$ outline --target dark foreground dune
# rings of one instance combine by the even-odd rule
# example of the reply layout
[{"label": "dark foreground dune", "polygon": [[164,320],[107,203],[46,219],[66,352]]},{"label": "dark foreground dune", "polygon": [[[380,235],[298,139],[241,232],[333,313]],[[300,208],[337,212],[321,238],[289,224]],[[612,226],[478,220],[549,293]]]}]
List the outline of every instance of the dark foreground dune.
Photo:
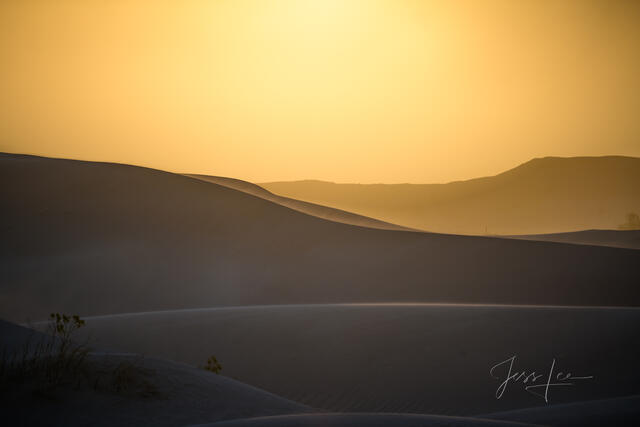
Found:
[{"label": "dark foreground dune", "polygon": [[[636,362],[640,352],[634,339],[638,334],[639,309],[537,307],[390,305],[332,305],[310,306],[253,307],[109,316],[87,319],[88,331],[97,347],[116,339],[112,348],[143,349],[167,357],[199,359],[201,355],[210,355],[213,347],[223,363],[223,377],[179,363],[137,354],[95,351],[89,355],[88,367],[107,372],[124,363],[135,368],[135,375],[144,377],[144,394],[135,387],[116,392],[112,389],[65,385],[53,389],[33,388],[29,381],[6,388],[7,383],[0,383],[2,420],[10,425],[108,426],[112,425],[205,426],[363,426],[513,426],[517,425],[574,426],[636,426],[640,420],[637,391],[638,377]],[[553,388],[547,403],[511,382],[501,400],[494,399],[497,380],[489,375],[488,367],[518,347],[518,369],[546,370],[547,358],[556,357],[559,370],[593,376],[592,380],[573,380],[574,386]],[[9,351],[21,347],[35,332],[0,320],[0,345]],[[271,385],[317,404],[306,406],[230,379],[228,375],[269,381]]]},{"label": "dark foreground dune", "polygon": [[237,190],[175,174],[132,166],[2,154],[0,160],[0,315],[12,320],[41,319],[53,310],[88,315],[213,306],[263,304],[368,302],[434,302],[599,305],[640,305],[640,252],[634,250],[503,239],[373,229],[333,222],[304,214]]},{"label": "dark foreground dune", "polygon": [[[127,378],[127,382],[133,382],[130,377],[140,376],[145,389],[129,386],[117,393],[103,378],[101,385],[87,384],[64,384],[54,388],[43,384],[33,384],[28,375],[21,381],[9,383],[0,382],[0,423],[7,426],[148,426],[176,426],[240,418],[311,412],[309,408],[231,379],[183,364],[132,354],[122,354],[98,352],[89,355],[86,368],[91,371],[109,372],[124,364],[134,371]],[[6,355],[21,350],[27,341],[33,342],[40,337],[30,330],[0,320],[0,352]]]},{"label": "dark foreground dune", "polygon": [[[168,426],[205,425],[234,425],[279,426],[419,426],[502,426],[523,425],[506,421],[484,420],[403,414],[315,414],[312,409],[228,378],[178,363],[138,355],[107,352],[92,352],[83,365],[83,372],[92,378],[99,374],[100,382],[63,382],[55,386],[34,382],[28,374],[22,378],[10,380],[2,362],[0,374],[0,418],[4,426],[63,426],[68,427],[91,426]],[[37,332],[0,320],[0,349],[3,354],[21,350],[26,342],[47,338]],[[117,383],[124,388],[114,389],[107,380],[113,380],[118,369],[127,375]]]},{"label": "dark foreground dune", "polygon": [[[182,364],[138,355],[108,352],[92,352],[87,359],[85,369],[102,373],[113,372],[123,365],[128,367],[125,388],[117,391],[104,382],[104,378],[111,379],[110,375],[101,377],[103,384],[63,383],[54,387],[33,382],[28,376],[20,380],[6,381],[6,371],[1,371],[0,394],[0,415],[3,425],[18,426],[164,426],[207,425],[227,425],[224,421],[233,421],[231,425],[302,426],[336,425],[364,426],[500,426],[523,425],[511,422],[403,414],[317,414],[310,408],[227,378]],[[21,350],[27,342],[48,338],[37,332],[0,320],[0,350],[5,354]]]},{"label": "dark foreground dune", "polygon": [[[501,399],[496,399],[496,391],[501,381],[491,376],[489,370],[494,365],[516,355],[514,370],[534,370],[547,374],[555,357],[555,372],[571,372],[576,376],[594,376],[589,380],[576,381],[574,386],[553,388],[549,395],[549,405],[636,395],[640,384],[640,369],[637,364],[640,354],[640,309],[609,308],[398,305],[313,305],[292,306],[245,307],[133,314],[87,318],[87,332],[99,346],[161,357],[191,364],[202,364],[212,353],[222,362],[223,374],[325,412],[384,412],[471,416],[548,405],[542,398],[525,391],[522,384],[510,384]],[[506,370],[495,372],[498,377],[505,376]]]},{"label": "dark foreground dune", "polygon": [[377,427],[502,427],[509,427],[526,426],[530,424],[493,420],[470,418],[409,414],[322,414],[292,415],[265,417],[260,417],[249,419],[241,419],[209,424],[205,424],[191,427],[326,427],[352,427],[356,426]]},{"label": "dark foreground dune", "polygon": [[401,426],[405,427],[438,426],[496,426],[546,426],[569,427],[600,427],[605,426],[636,427],[640,418],[640,396],[625,397],[596,401],[589,401],[566,404],[552,405],[475,417],[458,417],[406,414],[372,414],[358,413],[336,414],[300,414],[231,420],[212,424],[200,425],[196,427],[238,427],[242,426],[253,427],[289,426],[304,427],[322,427],[326,426],[339,427],[355,426],[384,427]]},{"label": "dark foreground dune", "polygon": [[534,423],[540,425],[570,427],[630,426],[637,426],[640,421],[640,395],[626,397],[552,405],[485,415],[485,418],[500,420],[506,420],[518,422]]}]

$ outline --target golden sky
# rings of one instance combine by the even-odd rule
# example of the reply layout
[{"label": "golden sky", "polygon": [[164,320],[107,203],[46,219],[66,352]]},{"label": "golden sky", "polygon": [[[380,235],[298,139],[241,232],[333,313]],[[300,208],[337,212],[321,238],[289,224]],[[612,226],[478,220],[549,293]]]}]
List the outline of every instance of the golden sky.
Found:
[{"label": "golden sky", "polygon": [[443,182],[499,173],[533,157],[618,154],[640,157],[640,0],[524,0],[516,1],[322,0],[98,1],[4,0],[0,2],[0,151],[129,163],[176,171],[228,176],[255,181],[321,179],[342,182]]}]

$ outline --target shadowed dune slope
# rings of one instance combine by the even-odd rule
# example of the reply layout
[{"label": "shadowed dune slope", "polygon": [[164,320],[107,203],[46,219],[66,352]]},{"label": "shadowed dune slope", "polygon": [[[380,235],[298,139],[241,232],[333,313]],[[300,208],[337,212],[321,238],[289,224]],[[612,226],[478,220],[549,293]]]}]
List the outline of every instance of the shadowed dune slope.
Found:
[{"label": "shadowed dune slope", "polygon": [[602,426],[635,427],[640,423],[640,396],[634,395],[625,397],[554,405],[550,405],[486,415],[487,418],[532,423],[539,425],[563,427],[598,427]]},{"label": "shadowed dune slope", "polygon": [[617,247],[635,249],[640,249],[640,230],[587,230],[576,232],[532,235],[525,235],[507,236],[509,237],[519,239],[557,242],[578,244]]},{"label": "shadowed dune slope", "polygon": [[[143,376],[149,390],[153,390],[152,394],[139,395],[130,391],[118,393],[112,390],[88,385],[61,384],[54,390],[40,384],[38,389],[32,389],[28,377],[9,391],[0,383],[0,409],[3,425],[18,426],[136,426],[144,425],[163,426],[177,426],[239,418],[311,412],[307,407],[225,377],[178,363],[134,355],[107,353],[90,353],[87,362],[87,369],[111,372],[122,363],[127,363]],[[41,335],[31,330],[0,320],[0,351],[20,349],[28,340],[33,344]]]},{"label": "shadowed dune slope", "polygon": [[[273,202],[310,215],[338,222],[366,227],[393,230],[403,230],[418,231],[415,230],[337,209],[276,195],[256,184],[232,178],[192,174],[187,174],[186,176],[214,183],[238,190]],[[640,249],[640,230],[585,230],[574,232],[543,234],[504,236],[518,239],[556,242],[636,249]]]},{"label": "shadowed dune slope", "polygon": [[407,305],[303,305],[238,307],[109,316],[88,318],[86,332],[95,338],[100,346],[158,356],[193,364],[203,363],[212,353],[221,361],[223,374],[325,412],[373,412],[416,413],[467,416],[545,405],[544,399],[525,391],[522,384],[510,384],[501,399],[496,399],[496,391],[506,374],[506,367],[493,372],[502,380],[491,377],[491,366],[517,355],[513,370],[548,374],[553,358],[557,360],[554,372],[571,372],[576,376],[594,376],[593,380],[576,381],[575,386],[551,388],[548,401],[553,404],[610,398],[636,394],[640,376],[637,360],[640,356],[640,308]]},{"label": "shadowed dune slope", "polygon": [[279,416],[232,420],[218,423],[197,425],[192,427],[325,427],[353,427],[357,426],[368,427],[509,427],[526,426],[530,424],[514,423],[506,421],[488,420],[468,418],[410,414],[369,414],[356,413],[352,414],[319,414]]},{"label": "shadowed dune slope", "polygon": [[345,211],[316,204],[280,196],[274,194],[255,184],[232,178],[211,176],[194,174],[186,174],[186,176],[225,186],[231,188],[259,197],[300,212],[333,221],[348,224],[372,228],[392,230],[409,230],[408,228],[370,218]]},{"label": "shadowed dune slope", "polygon": [[125,165],[53,159],[5,154],[0,156],[0,316],[21,321],[41,318],[54,310],[86,315],[226,305],[396,301],[555,304],[633,305],[640,304],[640,251],[483,237],[473,237],[372,229],[337,223],[304,214],[236,190],[176,174]]},{"label": "shadowed dune slope", "polygon": [[595,229],[614,229],[625,220],[625,215],[631,211],[640,212],[640,158],[608,156],[607,157],[541,158],[532,160],[515,168],[495,176],[442,184],[337,184],[319,181],[275,182],[259,184],[275,194],[337,208],[412,228],[437,232],[467,234],[540,234]]}]

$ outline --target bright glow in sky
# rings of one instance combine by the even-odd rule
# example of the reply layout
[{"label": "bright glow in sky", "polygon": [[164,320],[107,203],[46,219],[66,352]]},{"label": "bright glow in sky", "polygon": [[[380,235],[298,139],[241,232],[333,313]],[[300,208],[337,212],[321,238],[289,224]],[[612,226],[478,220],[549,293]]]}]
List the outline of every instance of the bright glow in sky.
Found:
[{"label": "bright glow in sky", "polygon": [[0,3],[0,150],[62,157],[123,162],[182,172],[230,176],[257,182],[313,178],[342,182],[443,182],[498,173],[534,157],[615,154],[640,156],[640,1],[473,0],[443,1],[395,0],[260,0],[176,1],[7,0]]}]

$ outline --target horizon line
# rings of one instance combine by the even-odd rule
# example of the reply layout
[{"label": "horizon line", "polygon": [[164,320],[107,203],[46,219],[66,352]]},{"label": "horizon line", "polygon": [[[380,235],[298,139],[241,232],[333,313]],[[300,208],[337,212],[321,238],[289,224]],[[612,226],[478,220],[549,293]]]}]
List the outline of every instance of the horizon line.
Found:
[{"label": "horizon line", "polygon": [[633,159],[640,160],[640,157],[618,154],[597,155],[591,156],[586,155],[574,156],[559,156],[551,155],[540,157],[534,157],[527,160],[512,167],[492,175],[486,175],[459,179],[443,182],[340,182],[324,179],[308,178],[285,180],[251,180],[244,178],[238,178],[233,176],[219,175],[207,173],[199,173],[191,171],[186,172],[176,170],[164,169],[157,167],[120,161],[102,160],[91,160],[82,158],[64,157],[59,157],[42,154],[37,154],[21,152],[4,151],[0,151],[0,154],[35,157],[59,160],[65,160],[83,162],[112,164],[143,168],[170,173],[178,175],[199,175],[234,179],[260,185],[286,183],[315,182],[339,185],[445,185],[495,177],[518,168],[529,163],[537,160],[554,159],[587,159],[620,158]]}]

